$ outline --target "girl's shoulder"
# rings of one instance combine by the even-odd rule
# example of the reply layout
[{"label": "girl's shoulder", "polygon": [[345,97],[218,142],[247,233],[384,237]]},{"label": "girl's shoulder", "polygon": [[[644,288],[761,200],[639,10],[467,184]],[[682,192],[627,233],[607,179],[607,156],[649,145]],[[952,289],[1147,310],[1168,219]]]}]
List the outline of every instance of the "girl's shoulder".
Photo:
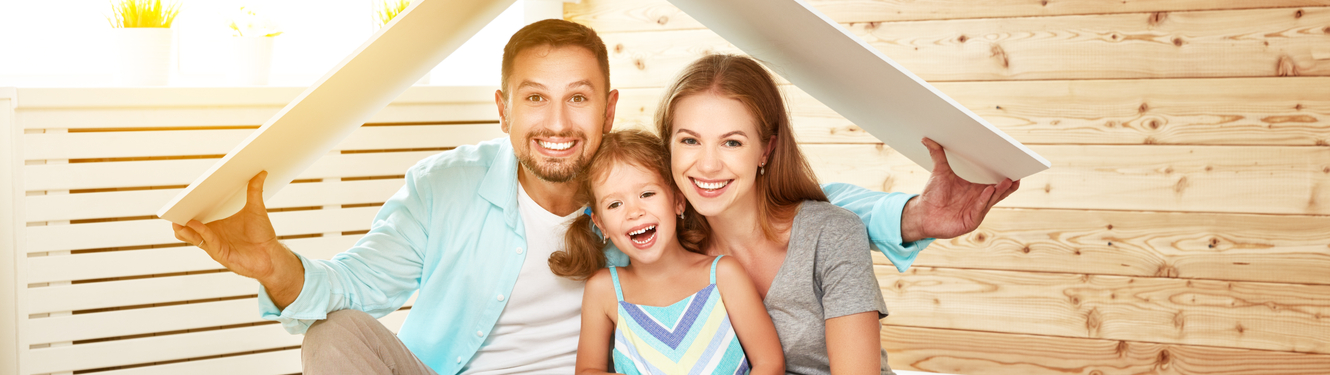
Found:
[{"label": "girl's shoulder", "polygon": [[741,263],[733,257],[729,256],[723,256],[716,262],[715,266],[716,284],[722,284],[742,281],[752,283]]},{"label": "girl's shoulder", "polygon": [[615,295],[615,289],[610,269],[608,268],[601,268],[594,273],[591,277],[587,279],[584,292],[588,296],[596,296],[607,295],[613,298]]}]

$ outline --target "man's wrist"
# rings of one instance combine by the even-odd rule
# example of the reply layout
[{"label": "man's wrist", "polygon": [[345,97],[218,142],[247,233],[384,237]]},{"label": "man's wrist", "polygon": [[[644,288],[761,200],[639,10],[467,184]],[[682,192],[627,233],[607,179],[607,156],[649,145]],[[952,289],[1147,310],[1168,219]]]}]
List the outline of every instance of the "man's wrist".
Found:
[{"label": "man's wrist", "polygon": [[283,309],[288,305],[294,302],[303,288],[305,269],[300,259],[295,253],[279,243],[270,245],[268,251],[272,260],[273,271],[267,278],[259,280],[266,290],[270,298],[278,308]]},{"label": "man's wrist", "polygon": [[905,205],[901,214],[901,221],[900,225],[901,231],[900,235],[903,243],[909,243],[928,238],[924,231],[923,219],[924,215],[921,201],[923,196],[914,196]]}]

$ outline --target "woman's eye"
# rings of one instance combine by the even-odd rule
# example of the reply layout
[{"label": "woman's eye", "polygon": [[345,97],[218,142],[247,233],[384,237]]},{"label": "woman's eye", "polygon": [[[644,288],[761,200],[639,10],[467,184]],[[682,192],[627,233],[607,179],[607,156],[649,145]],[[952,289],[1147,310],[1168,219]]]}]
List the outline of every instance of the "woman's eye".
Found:
[{"label": "woman's eye", "polygon": [[679,142],[688,145],[697,145],[698,143],[697,139],[691,138],[682,138]]},{"label": "woman's eye", "polygon": [[642,193],[641,198],[648,198],[653,196],[656,195],[656,192],[652,191],[647,191]]},{"label": "woman's eye", "polygon": [[526,100],[535,102],[544,100],[543,99],[543,97],[537,94],[533,94],[526,97]]},{"label": "woman's eye", "polygon": [[612,202],[607,205],[607,208],[610,209],[619,208],[617,207],[621,206],[621,202],[615,201],[616,202]]},{"label": "woman's eye", "polygon": [[723,143],[727,147],[738,147],[742,146],[742,143],[736,140],[728,140]]}]

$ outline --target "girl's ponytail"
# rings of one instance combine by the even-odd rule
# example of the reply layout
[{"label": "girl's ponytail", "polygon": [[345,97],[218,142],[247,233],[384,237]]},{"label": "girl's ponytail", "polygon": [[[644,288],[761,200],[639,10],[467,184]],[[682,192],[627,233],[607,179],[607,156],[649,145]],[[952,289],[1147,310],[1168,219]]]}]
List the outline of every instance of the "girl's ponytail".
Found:
[{"label": "girl's ponytail", "polygon": [[569,227],[565,236],[565,249],[551,254],[548,260],[548,264],[552,272],[556,275],[582,281],[587,279],[600,269],[606,267],[606,258],[603,250],[605,245],[600,236],[593,232],[591,216],[584,214],[575,219]]}]

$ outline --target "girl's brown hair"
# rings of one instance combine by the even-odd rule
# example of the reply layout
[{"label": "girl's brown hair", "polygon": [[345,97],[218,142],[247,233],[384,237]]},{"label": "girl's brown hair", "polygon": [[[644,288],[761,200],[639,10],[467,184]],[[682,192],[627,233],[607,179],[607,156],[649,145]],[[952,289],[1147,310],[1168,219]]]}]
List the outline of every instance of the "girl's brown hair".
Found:
[{"label": "girl's brown hair", "polygon": [[[674,134],[674,106],[684,97],[705,93],[711,93],[739,101],[757,121],[758,138],[765,149],[774,137],[775,144],[769,154],[764,173],[757,175],[755,185],[760,198],[758,209],[759,218],[771,218],[760,222],[760,227],[767,239],[778,240],[777,223],[791,223],[799,203],[807,200],[828,201],[810,166],[799,149],[794,136],[782,95],[770,73],[756,61],[748,57],[729,55],[709,55],[694,62],[681,73],[662,100],[654,119],[668,158],[670,150],[669,144]],[[687,247],[703,249],[711,242],[711,230],[705,218],[695,212],[689,203],[683,223],[679,229],[681,242]]]},{"label": "girl's brown hair", "polygon": [[[599,209],[594,203],[594,186],[610,178],[609,174],[615,165],[630,165],[656,172],[659,176],[670,197],[676,197],[679,193],[670,173],[670,160],[662,142],[654,135],[641,130],[627,129],[606,134],[591,161],[579,175],[578,190],[574,198],[576,203],[590,207],[594,213],[599,213]],[[604,253],[605,241],[592,230],[593,224],[590,215],[581,215],[571,224],[565,235],[565,249],[551,254],[547,262],[555,275],[584,281],[600,269],[607,267]],[[687,250],[701,253],[701,248],[684,246]],[[676,229],[679,223],[676,217]]]}]

